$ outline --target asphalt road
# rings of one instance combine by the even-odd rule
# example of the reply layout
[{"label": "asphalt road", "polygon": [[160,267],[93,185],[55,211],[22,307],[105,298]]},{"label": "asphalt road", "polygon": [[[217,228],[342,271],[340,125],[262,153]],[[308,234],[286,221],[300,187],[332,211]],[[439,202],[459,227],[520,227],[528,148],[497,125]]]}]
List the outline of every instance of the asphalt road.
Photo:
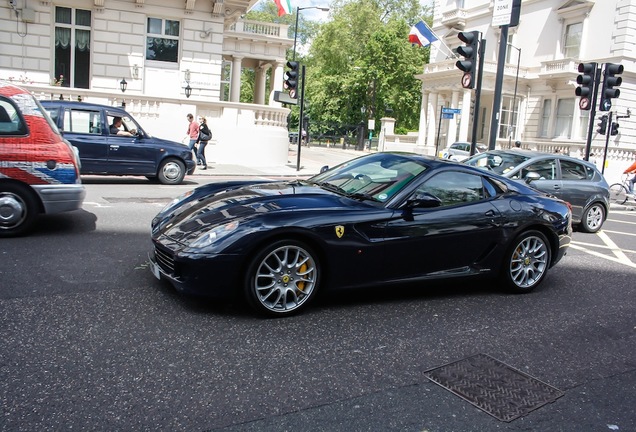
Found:
[{"label": "asphalt road", "polygon": [[[168,285],[155,280],[147,268],[150,220],[168,200],[201,182],[220,180],[195,176],[194,181],[175,187],[152,185],[144,179],[86,179],[88,194],[83,211],[41,218],[33,236],[0,240],[0,430],[27,430],[352,431],[636,431],[636,211],[613,212],[600,235],[575,233],[573,248],[537,291],[527,295],[506,295],[489,286],[463,282],[385,289],[381,288],[321,296],[305,314],[287,319],[260,319],[239,303],[217,303],[180,297]],[[509,423],[500,421],[425,378],[425,371],[482,352],[565,392],[561,398]]]}]

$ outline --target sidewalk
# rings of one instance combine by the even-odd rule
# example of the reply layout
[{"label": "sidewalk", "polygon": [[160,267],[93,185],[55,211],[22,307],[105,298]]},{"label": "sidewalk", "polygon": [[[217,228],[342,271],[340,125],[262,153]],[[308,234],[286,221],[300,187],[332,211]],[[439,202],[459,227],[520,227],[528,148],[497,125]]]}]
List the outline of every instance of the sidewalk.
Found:
[{"label": "sidewalk", "polygon": [[228,164],[220,164],[212,162],[208,162],[208,170],[201,170],[198,166],[194,173],[195,175],[216,176],[278,176],[301,177],[308,177],[319,173],[321,168],[326,165],[332,167],[344,162],[369,153],[368,151],[359,151],[351,149],[344,149],[324,146],[306,147],[301,148],[300,167],[297,171],[297,145],[290,145],[288,155],[288,163],[280,166],[266,166],[258,167]]}]

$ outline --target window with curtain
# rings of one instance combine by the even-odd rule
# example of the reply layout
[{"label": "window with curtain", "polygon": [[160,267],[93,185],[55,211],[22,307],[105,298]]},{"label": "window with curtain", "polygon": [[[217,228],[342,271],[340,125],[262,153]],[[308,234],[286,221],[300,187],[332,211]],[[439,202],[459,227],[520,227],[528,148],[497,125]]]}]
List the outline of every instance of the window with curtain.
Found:
[{"label": "window with curtain", "polygon": [[156,18],[147,18],[147,25],[146,50],[146,59],[151,60],[175,63],[178,63],[179,40],[180,30],[180,21]]},{"label": "window with curtain", "polygon": [[555,130],[555,137],[564,137],[571,138],[571,133],[575,99],[573,98],[566,99],[559,99],[557,103],[556,121]]},{"label": "window with curtain", "polygon": [[91,11],[64,7],[55,7],[55,46],[54,77],[56,84],[66,87],[89,88],[90,78],[90,67]]},{"label": "window with curtain", "polygon": [[517,112],[516,107],[512,105],[515,102],[513,97],[505,96],[502,99],[499,132],[498,138],[505,138],[514,137],[515,133],[517,116]]},{"label": "window with curtain", "polygon": [[552,100],[550,99],[544,99],[543,104],[541,115],[541,123],[540,127],[539,136],[544,138],[548,137],[549,129],[549,123],[551,115],[552,108],[551,104]]},{"label": "window with curtain", "polygon": [[579,59],[581,40],[582,42],[582,35],[583,23],[580,22],[567,25],[566,30],[564,48],[564,56],[568,58]]}]

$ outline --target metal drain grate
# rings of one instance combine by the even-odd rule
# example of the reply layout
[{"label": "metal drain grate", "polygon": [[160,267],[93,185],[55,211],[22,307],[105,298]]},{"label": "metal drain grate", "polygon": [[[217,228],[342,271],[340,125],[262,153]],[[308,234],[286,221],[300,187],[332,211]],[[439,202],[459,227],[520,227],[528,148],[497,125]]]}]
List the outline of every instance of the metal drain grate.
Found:
[{"label": "metal drain grate", "polygon": [[564,392],[544,383],[485,354],[478,354],[468,358],[426,371],[425,376],[437,384],[469,402],[494,417],[502,421],[509,422],[523,416],[532,411],[563,396]]}]

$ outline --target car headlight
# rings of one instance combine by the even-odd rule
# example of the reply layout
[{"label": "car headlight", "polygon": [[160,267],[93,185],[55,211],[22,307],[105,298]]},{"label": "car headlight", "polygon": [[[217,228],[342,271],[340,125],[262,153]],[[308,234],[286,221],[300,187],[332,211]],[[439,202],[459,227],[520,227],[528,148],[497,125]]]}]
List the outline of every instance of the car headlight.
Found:
[{"label": "car headlight", "polygon": [[233,221],[226,224],[218,226],[202,234],[189,245],[189,248],[194,249],[199,249],[207,247],[211,245],[220,239],[226,236],[238,228],[240,222]]}]

